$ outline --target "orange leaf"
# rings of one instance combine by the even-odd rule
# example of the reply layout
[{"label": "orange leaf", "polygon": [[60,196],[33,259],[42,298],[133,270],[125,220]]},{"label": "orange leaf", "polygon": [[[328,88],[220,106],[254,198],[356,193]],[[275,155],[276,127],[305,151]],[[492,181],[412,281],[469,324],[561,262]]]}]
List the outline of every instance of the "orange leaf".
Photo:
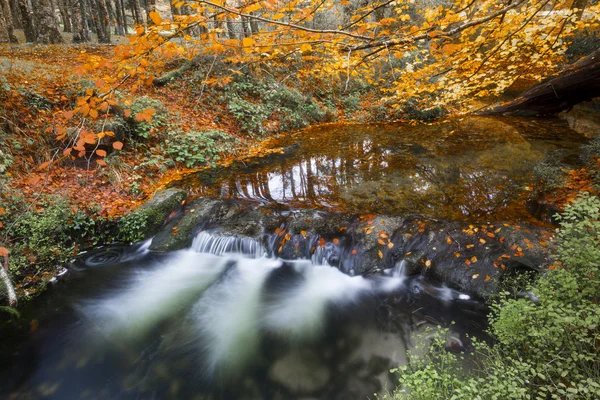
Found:
[{"label": "orange leaf", "polygon": [[124,111],[124,116],[125,118],[129,118],[131,115],[131,110],[127,109],[125,110]]},{"label": "orange leaf", "polygon": [[306,238],[306,236],[307,232],[304,230],[303,230],[300,232],[303,237]]},{"label": "orange leaf", "polygon": [[453,242],[451,238],[450,237],[446,237],[446,241],[448,245],[451,245]]},{"label": "orange leaf", "polygon": [[334,238],[333,241],[333,242],[336,246],[339,242],[339,239],[338,238]]},{"label": "orange leaf", "polygon": [[385,245],[385,242],[381,239],[377,239],[377,242],[381,245],[383,245],[381,246]]},{"label": "orange leaf", "polygon": [[96,162],[97,164],[102,166],[106,166],[107,164],[104,160],[100,159],[96,160]]},{"label": "orange leaf", "polygon": [[490,280],[491,279],[489,275],[486,275],[484,281],[486,282]]},{"label": "orange leaf", "polygon": [[388,248],[391,249],[394,247],[394,244],[391,242],[388,243]]},{"label": "orange leaf", "polygon": [[107,154],[105,150],[98,149],[97,151],[96,149],[96,154],[101,157],[106,157]]},{"label": "orange leaf", "polygon": [[160,15],[155,11],[153,11],[148,14],[148,15],[152,21],[155,25],[159,25],[162,23],[162,19]]},{"label": "orange leaf", "polygon": [[0,247],[0,256],[6,257],[7,255],[8,257],[9,251],[8,249],[4,247]]},{"label": "orange leaf", "polygon": [[324,238],[320,238],[319,242],[319,246],[322,247],[324,247],[326,243],[325,239]]},{"label": "orange leaf", "polygon": [[123,143],[118,141],[117,142],[113,142],[113,148],[117,150],[121,150],[123,146]]},{"label": "orange leaf", "polygon": [[356,255],[357,254],[357,250],[355,249],[354,248],[351,252],[352,255]]},{"label": "orange leaf", "polygon": [[51,161],[47,161],[39,165],[37,169],[39,170],[43,170],[44,169],[50,165]]}]

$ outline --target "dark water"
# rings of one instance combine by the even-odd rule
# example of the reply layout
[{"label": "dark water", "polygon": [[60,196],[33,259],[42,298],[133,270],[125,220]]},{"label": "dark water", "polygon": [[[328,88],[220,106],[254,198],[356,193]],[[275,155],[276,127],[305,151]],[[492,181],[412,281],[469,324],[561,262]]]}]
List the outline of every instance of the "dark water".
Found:
[{"label": "dark water", "polygon": [[370,278],[350,277],[331,267],[314,265],[309,260],[288,262],[275,259],[255,258],[258,254],[216,256],[205,252],[207,248],[198,239],[192,249],[159,256],[141,248],[117,248],[84,257],[74,265],[69,280],[32,309],[24,311],[25,317],[41,315],[36,328],[23,347],[4,349],[2,378],[3,390],[10,398],[87,399],[286,399],[307,397],[325,399],[363,398],[394,387],[390,368],[406,362],[406,351],[415,345],[414,333],[454,322],[448,346],[459,348],[468,344],[465,333],[480,333],[485,325],[485,308],[467,296],[448,288],[429,284],[419,277],[404,277],[401,264],[382,275]]},{"label": "dark water", "polygon": [[588,142],[584,136],[570,129],[565,121],[506,118],[501,119],[471,117],[427,125],[336,125],[312,128],[295,135],[287,135],[271,143],[272,148],[281,150],[283,154],[276,154],[254,163],[189,176],[178,184],[184,187],[194,187],[199,196],[208,197],[255,199],[270,204],[294,207],[314,207],[358,213],[372,212],[393,215],[421,214],[429,217],[471,221],[484,219],[509,220],[531,219],[524,206],[534,180],[532,170],[534,165],[548,156],[567,163],[578,163],[580,144]]},{"label": "dark water", "polygon": [[[452,326],[447,346],[453,350],[468,347],[468,335],[480,335],[485,327],[486,308],[468,296],[444,286],[431,284],[422,277],[406,277],[403,262],[375,277],[349,276],[317,260],[287,261],[265,257],[262,245],[228,237],[215,240],[201,233],[190,249],[164,254],[148,252],[148,243],[102,249],[81,256],[70,267],[70,272],[52,290],[23,309],[21,321],[28,326],[17,334],[5,329],[0,344],[0,391],[5,399],[346,399],[365,398],[395,387],[389,369],[406,362],[407,351],[416,345],[418,333],[438,326]],[[559,121],[469,118],[432,125],[337,126],[320,127],[274,141],[275,154],[224,169],[196,174],[176,183],[206,197],[240,198],[258,201],[269,207],[320,208],[350,213],[419,214],[452,220],[531,220],[524,205],[532,183],[532,165],[554,152],[565,162],[577,162],[579,146],[587,140]]]}]

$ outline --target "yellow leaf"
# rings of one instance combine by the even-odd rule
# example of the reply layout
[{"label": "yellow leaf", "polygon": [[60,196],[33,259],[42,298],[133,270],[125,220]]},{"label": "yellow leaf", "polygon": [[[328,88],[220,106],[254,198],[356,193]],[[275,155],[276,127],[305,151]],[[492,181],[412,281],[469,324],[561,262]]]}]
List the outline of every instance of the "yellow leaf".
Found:
[{"label": "yellow leaf", "polygon": [[382,259],[383,258],[383,254],[379,249],[378,254],[379,258]]},{"label": "yellow leaf", "polygon": [[281,19],[285,17],[285,14],[281,13],[276,13],[278,14],[274,14],[271,18],[273,20],[277,20]]},{"label": "yellow leaf", "polygon": [[245,48],[251,47],[253,44],[253,39],[249,37],[242,39],[242,46]]},{"label": "yellow leaf", "polygon": [[391,249],[394,247],[394,244],[391,242],[388,243],[388,248]]},{"label": "yellow leaf", "polygon": [[432,264],[431,260],[426,260],[425,265],[427,268],[430,268]]},{"label": "yellow leaf", "polygon": [[307,52],[312,50],[312,46],[310,44],[306,43],[300,46],[300,50],[303,52]]},{"label": "yellow leaf", "polygon": [[162,23],[162,19],[160,15],[155,11],[153,11],[148,14],[148,15],[152,21],[155,25],[159,25]]},{"label": "yellow leaf", "polygon": [[307,232],[304,230],[303,230],[300,232],[303,237],[306,238],[306,236]]}]

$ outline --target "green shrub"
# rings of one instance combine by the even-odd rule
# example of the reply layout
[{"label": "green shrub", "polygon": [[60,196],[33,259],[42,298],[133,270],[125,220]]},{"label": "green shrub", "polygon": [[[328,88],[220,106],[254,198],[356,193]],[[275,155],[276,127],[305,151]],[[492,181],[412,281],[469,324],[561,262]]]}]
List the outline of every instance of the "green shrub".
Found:
[{"label": "green shrub", "polygon": [[562,215],[558,217],[561,226],[558,231],[558,254],[561,260],[570,270],[581,278],[589,281],[587,286],[599,283],[598,271],[600,267],[600,199],[585,192],[579,196],[573,204],[566,207]]},{"label": "green shrub", "polygon": [[169,132],[168,138],[165,142],[167,147],[167,153],[177,162],[184,164],[186,167],[191,168],[208,164],[213,165],[219,159],[219,155],[230,150],[235,142],[235,139],[223,132],[216,130],[183,132],[178,130]]},{"label": "green shrub", "polygon": [[545,192],[552,191],[563,187],[566,179],[566,173],[559,160],[558,154],[550,154],[542,162],[538,163],[534,166],[533,173],[536,180],[540,186],[540,191]]},{"label": "green shrub", "polygon": [[119,241],[127,243],[134,243],[140,241],[145,238],[145,231],[148,221],[148,216],[145,212],[133,212],[122,218],[119,224],[119,232],[118,237]]},{"label": "green shrub", "polygon": [[[131,112],[131,116],[125,120],[121,116],[116,117],[109,130],[111,129],[118,134],[122,132],[136,139],[146,139],[150,137],[151,133],[165,127],[167,122],[167,109],[161,101],[146,96],[142,96],[134,100],[128,108]],[[154,110],[151,121],[138,121],[134,118],[137,114],[146,109],[150,109]]]},{"label": "green shrub", "polygon": [[595,137],[597,138],[592,139],[588,145],[584,145],[582,148],[583,161],[588,165],[588,170],[592,179],[593,183],[599,191],[600,189],[600,162],[597,161],[600,159],[600,137]]},{"label": "green shrub", "polygon": [[242,129],[251,134],[261,134],[265,132],[263,125],[266,120],[271,114],[271,110],[263,104],[250,102],[234,94],[228,104],[228,108],[235,119],[239,122]]},{"label": "green shrub", "polygon": [[20,212],[12,208],[14,219],[5,225],[10,226],[11,258],[10,266],[13,273],[34,265],[37,270],[64,264],[72,257],[78,245],[82,243],[94,244],[101,240],[97,235],[97,221],[82,211],[74,209],[64,198],[49,198],[42,203],[43,210],[38,212],[31,210]]}]

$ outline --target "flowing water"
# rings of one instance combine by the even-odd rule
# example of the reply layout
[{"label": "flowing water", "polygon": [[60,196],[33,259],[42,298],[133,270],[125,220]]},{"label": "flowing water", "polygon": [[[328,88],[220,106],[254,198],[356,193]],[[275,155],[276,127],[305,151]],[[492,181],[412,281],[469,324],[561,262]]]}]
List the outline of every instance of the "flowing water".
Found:
[{"label": "flowing water", "polygon": [[[150,242],[96,249],[75,259],[66,277],[21,312],[30,329],[26,336],[5,338],[1,343],[0,393],[11,399],[358,399],[393,389],[395,380],[389,369],[406,362],[407,352],[419,342],[416,333],[440,326],[451,326],[447,346],[452,351],[468,347],[468,335],[481,335],[485,327],[486,308],[468,295],[418,276],[407,276],[405,260],[375,276],[351,276],[329,265],[325,248],[307,252],[305,259],[291,261],[278,258],[260,241],[247,237],[233,237],[204,231],[196,234],[189,249],[160,254],[149,250]],[[239,198],[262,203],[267,207],[318,208],[355,213],[422,214],[454,220],[485,219],[533,219],[524,206],[533,164],[559,148],[564,161],[573,161],[584,138],[555,121],[544,128],[539,121],[496,122],[492,120],[473,119],[426,126],[321,127],[275,142],[286,154],[267,157],[257,162],[191,176],[176,184],[207,197]]]}]

